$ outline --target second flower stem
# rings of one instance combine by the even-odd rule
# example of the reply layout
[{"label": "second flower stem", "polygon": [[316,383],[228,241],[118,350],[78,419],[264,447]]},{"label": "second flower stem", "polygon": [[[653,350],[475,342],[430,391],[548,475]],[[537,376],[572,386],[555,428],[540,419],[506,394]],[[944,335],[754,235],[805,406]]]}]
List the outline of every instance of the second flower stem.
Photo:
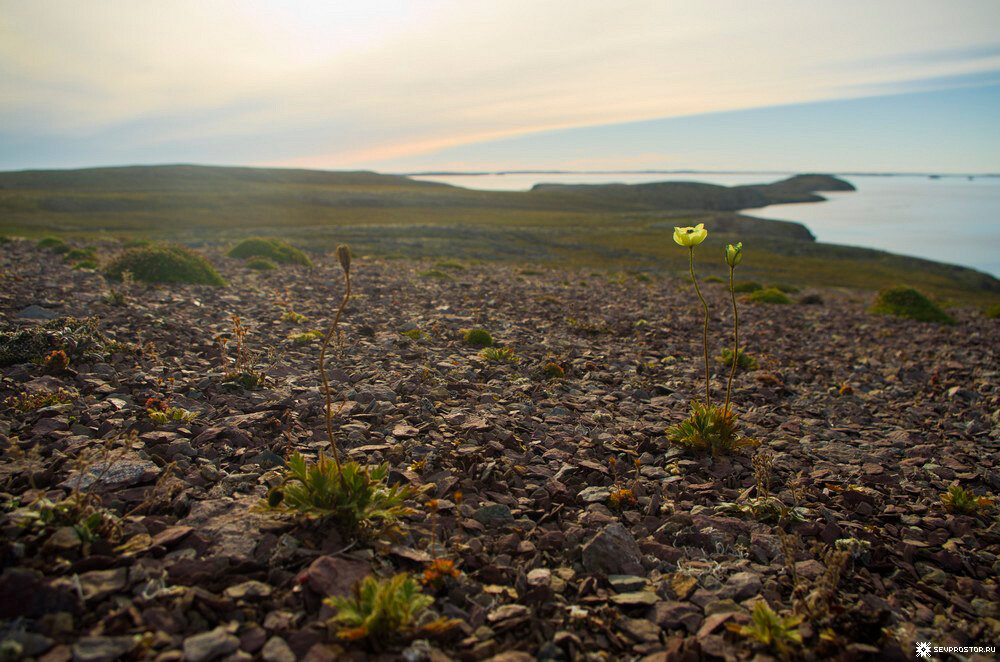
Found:
[{"label": "second flower stem", "polygon": [[727,387],[724,411],[728,413],[730,405],[732,386],[739,359],[739,337],[738,333],[739,327],[738,313],[734,287],[734,267],[730,267],[730,290],[732,301],[734,320],[734,346],[732,358],[733,361]]},{"label": "second flower stem", "polygon": [[706,302],[700,290],[695,274],[693,256],[694,248],[689,246],[690,268],[690,273],[698,296],[703,306],[704,312],[703,338],[705,376],[706,397],[705,399],[706,407],[710,407],[710,389],[708,337],[709,310]]}]

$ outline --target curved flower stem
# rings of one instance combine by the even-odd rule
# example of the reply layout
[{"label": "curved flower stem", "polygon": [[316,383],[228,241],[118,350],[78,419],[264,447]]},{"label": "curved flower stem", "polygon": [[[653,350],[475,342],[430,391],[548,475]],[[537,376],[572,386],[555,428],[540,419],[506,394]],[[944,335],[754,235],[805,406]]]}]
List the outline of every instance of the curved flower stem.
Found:
[{"label": "curved flower stem", "polygon": [[730,405],[732,386],[739,359],[739,337],[738,333],[739,327],[738,312],[734,289],[734,267],[730,267],[730,291],[732,300],[734,320],[734,346],[732,359],[733,361],[727,387],[724,411],[728,413]]},{"label": "curved flower stem", "polygon": [[707,304],[701,292],[695,275],[693,259],[693,246],[689,247],[690,267],[690,273],[698,296],[704,308],[703,340],[706,390],[706,407],[710,407],[710,386],[708,348],[708,333],[709,311]]},{"label": "curved flower stem", "polygon": [[338,327],[343,312],[349,300],[351,292],[351,285],[349,272],[345,272],[346,288],[344,296],[337,311],[335,318],[326,334],[322,345],[319,362],[320,371],[325,394],[325,415],[327,432],[332,451],[333,457],[338,473],[342,476],[339,452],[333,435],[332,416],[332,397],[329,383],[325,368],[325,359],[328,346]]}]

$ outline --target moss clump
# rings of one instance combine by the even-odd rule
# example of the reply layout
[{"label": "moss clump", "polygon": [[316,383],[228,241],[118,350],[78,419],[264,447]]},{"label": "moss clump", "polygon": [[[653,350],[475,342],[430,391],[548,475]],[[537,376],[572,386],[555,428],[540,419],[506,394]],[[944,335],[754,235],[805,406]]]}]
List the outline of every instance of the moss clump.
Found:
[{"label": "moss clump", "polygon": [[250,258],[245,262],[245,266],[250,269],[260,271],[269,271],[277,268],[276,264],[268,258],[261,256],[255,256]]},{"label": "moss clump", "polygon": [[702,281],[704,283],[724,283],[725,281],[721,278],[717,276],[711,275],[703,278]]},{"label": "moss clump", "polygon": [[483,329],[472,329],[464,332],[463,337],[466,344],[476,347],[487,347],[493,345],[493,339],[489,332]]},{"label": "moss clump", "polygon": [[436,269],[430,269],[419,273],[420,278],[439,280],[445,280],[449,281],[454,280],[454,277],[449,273]]},{"label": "moss clump", "polygon": [[989,319],[1000,319],[1000,304],[996,304],[987,308],[983,311],[984,316]]},{"label": "moss clump", "polygon": [[435,267],[443,269],[447,269],[455,271],[465,271],[466,267],[462,263],[455,260],[442,260],[435,263]]},{"label": "moss clump", "polygon": [[763,289],[760,283],[752,281],[741,281],[734,284],[733,291],[737,293],[751,293]]},{"label": "moss clump", "polygon": [[749,301],[755,303],[780,304],[788,304],[792,303],[791,299],[784,293],[777,289],[773,288],[768,288],[751,292],[748,298]]},{"label": "moss clump", "polygon": [[913,288],[903,287],[894,287],[881,291],[875,305],[870,309],[872,313],[896,316],[921,321],[948,324],[955,324],[954,320],[928,298]]},{"label": "moss clump", "polygon": [[127,250],[114,259],[107,267],[106,273],[109,277],[120,279],[125,271],[130,272],[135,279],[155,283],[185,283],[224,286],[226,282],[203,256],[180,246],[163,244],[135,248]]},{"label": "moss clump", "polygon": [[795,294],[800,292],[800,288],[791,285],[778,283],[780,284],[771,284],[766,287],[776,289],[784,293],[789,294]]},{"label": "moss clump", "polygon": [[87,258],[80,260],[73,264],[73,269],[77,270],[86,269],[90,269],[95,270],[99,268],[99,264],[96,259],[92,258]]},{"label": "moss clump", "polygon": [[562,366],[555,362],[550,361],[543,366],[542,371],[543,376],[548,379],[561,379],[565,378],[565,371]]},{"label": "moss clump", "polygon": [[312,261],[300,250],[279,239],[266,237],[251,237],[240,242],[228,252],[229,257],[239,258],[264,257],[281,264],[298,264],[310,267],[314,266]]},{"label": "moss clump", "polygon": [[60,238],[48,236],[38,241],[38,247],[58,254],[68,253],[72,248]]},{"label": "moss clump", "polygon": [[73,248],[65,253],[64,258],[69,261],[76,261],[89,259],[93,259],[95,256],[95,250],[92,248]]}]

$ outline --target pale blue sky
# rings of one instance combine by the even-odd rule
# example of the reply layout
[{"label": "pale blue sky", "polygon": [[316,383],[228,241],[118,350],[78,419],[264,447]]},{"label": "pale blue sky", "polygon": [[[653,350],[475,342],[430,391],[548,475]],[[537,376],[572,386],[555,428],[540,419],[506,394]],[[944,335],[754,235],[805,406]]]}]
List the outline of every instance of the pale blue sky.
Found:
[{"label": "pale blue sky", "polygon": [[281,3],[256,0],[107,0],[96,4],[67,0],[0,0],[0,169],[181,162],[386,170],[555,168],[562,169],[676,169],[1000,172],[1000,136],[994,120],[1000,97],[1000,1],[863,0],[817,3],[794,0],[684,0],[639,0],[616,4],[600,0],[289,0]]}]

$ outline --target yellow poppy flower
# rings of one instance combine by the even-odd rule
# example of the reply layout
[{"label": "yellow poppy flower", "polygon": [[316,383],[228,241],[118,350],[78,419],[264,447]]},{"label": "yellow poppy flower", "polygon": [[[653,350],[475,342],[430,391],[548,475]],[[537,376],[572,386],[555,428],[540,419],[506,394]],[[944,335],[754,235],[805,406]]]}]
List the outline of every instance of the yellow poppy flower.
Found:
[{"label": "yellow poppy flower", "polygon": [[673,238],[676,243],[685,247],[692,247],[698,245],[704,241],[708,233],[703,224],[699,224],[694,227],[675,227]]}]

